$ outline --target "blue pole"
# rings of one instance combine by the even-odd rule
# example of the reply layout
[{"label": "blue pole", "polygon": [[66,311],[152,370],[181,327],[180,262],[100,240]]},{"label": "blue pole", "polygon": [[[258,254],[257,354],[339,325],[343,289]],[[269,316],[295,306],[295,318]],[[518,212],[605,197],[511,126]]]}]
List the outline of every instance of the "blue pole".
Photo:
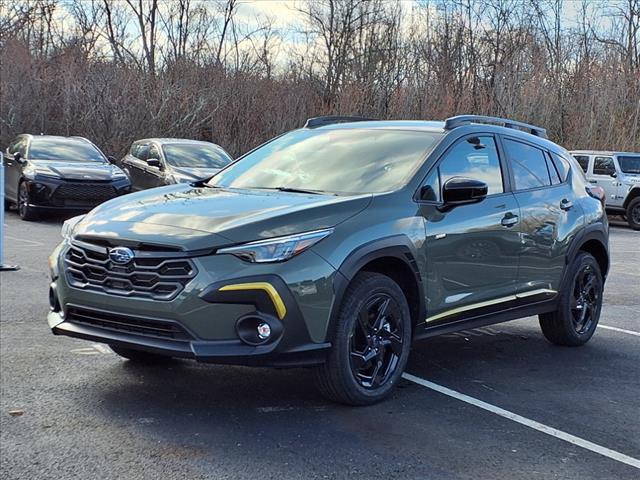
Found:
[{"label": "blue pole", "polygon": [[3,204],[0,209],[0,271],[14,271],[20,268],[16,266],[5,265],[3,260],[4,258],[4,211],[5,195],[4,188],[5,190],[4,169],[4,157],[2,152],[0,152],[0,199]]}]

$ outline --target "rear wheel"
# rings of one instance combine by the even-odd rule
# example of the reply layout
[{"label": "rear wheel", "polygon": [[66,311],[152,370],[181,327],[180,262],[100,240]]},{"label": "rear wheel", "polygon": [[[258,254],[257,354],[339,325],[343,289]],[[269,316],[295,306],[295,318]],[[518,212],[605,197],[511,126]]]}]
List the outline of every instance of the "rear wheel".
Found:
[{"label": "rear wheel", "polygon": [[571,265],[569,273],[570,284],[561,295],[557,311],[540,315],[539,320],[544,336],[551,342],[558,345],[573,346],[579,346],[585,344],[592,336],[598,323],[602,305],[603,279],[599,265],[594,257],[586,252],[580,252]]},{"label": "rear wheel", "polygon": [[388,396],[399,381],[408,359],[412,335],[410,314],[407,301],[400,287],[388,277],[375,273],[364,272],[357,275],[345,293],[332,341],[333,345],[326,362],[316,370],[319,389],[324,396],[331,400],[350,405],[367,405],[381,400]]},{"label": "rear wheel", "polygon": [[25,183],[21,182],[19,186],[18,193],[18,213],[21,219],[27,221],[35,220],[38,216],[36,210],[30,206],[30,196]]},{"label": "rear wheel", "polygon": [[627,207],[626,219],[630,227],[635,230],[640,230],[640,196],[632,200]]},{"label": "rear wheel", "polygon": [[148,364],[161,363],[165,363],[171,360],[173,358],[169,356],[160,355],[140,350],[128,348],[117,345],[109,345],[111,349],[118,355],[135,363]]}]

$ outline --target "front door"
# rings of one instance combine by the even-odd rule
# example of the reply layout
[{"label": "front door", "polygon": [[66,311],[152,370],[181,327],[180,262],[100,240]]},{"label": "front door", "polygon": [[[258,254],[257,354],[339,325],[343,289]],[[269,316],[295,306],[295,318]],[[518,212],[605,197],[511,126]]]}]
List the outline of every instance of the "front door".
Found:
[{"label": "front door", "polygon": [[[420,210],[426,221],[427,239],[424,246],[427,264],[427,277],[425,286],[427,310],[427,326],[458,320],[477,311],[514,300],[520,248],[519,208],[513,194],[505,191],[505,174],[494,136],[489,134],[480,134],[466,137],[460,140],[447,151],[425,181],[425,186],[430,186],[433,193],[430,200],[421,202]],[[485,182],[488,186],[488,196],[479,203],[448,208],[442,205],[442,185],[452,177],[464,177]]]},{"label": "front door", "polygon": [[613,157],[609,156],[595,156],[593,163],[592,175],[589,178],[590,183],[594,184],[603,188],[606,194],[606,203],[610,206],[622,206],[623,196],[620,200],[618,197],[618,179],[614,177],[616,174],[616,169]]}]

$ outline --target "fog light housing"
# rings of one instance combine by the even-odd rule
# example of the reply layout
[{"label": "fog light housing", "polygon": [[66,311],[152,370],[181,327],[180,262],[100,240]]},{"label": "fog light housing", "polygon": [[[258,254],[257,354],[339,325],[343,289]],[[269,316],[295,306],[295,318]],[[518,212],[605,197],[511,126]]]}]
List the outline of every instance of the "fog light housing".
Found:
[{"label": "fog light housing", "polygon": [[265,340],[269,338],[271,334],[271,328],[268,324],[263,322],[258,325],[256,329],[258,337],[262,340]]}]

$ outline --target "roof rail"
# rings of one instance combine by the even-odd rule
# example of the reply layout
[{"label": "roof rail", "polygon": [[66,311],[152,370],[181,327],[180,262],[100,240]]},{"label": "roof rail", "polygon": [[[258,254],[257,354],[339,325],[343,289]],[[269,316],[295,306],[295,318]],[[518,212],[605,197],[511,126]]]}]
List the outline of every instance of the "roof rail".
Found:
[{"label": "roof rail", "polygon": [[376,120],[369,118],[354,116],[320,116],[318,117],[309,118],[306,122],[303,128],[313,128],[328,125],[339,123],[344,123]]},{"label": "roof rail", "polygon": [[477,115],[459,115],[446,119],[444,130],[450,130],[471,123],[492,124],[506,127],[507,128],[520,129],[542,138],[546,139],[548,138],[546,129],[529,124],[508,119],[496,117]]}]

